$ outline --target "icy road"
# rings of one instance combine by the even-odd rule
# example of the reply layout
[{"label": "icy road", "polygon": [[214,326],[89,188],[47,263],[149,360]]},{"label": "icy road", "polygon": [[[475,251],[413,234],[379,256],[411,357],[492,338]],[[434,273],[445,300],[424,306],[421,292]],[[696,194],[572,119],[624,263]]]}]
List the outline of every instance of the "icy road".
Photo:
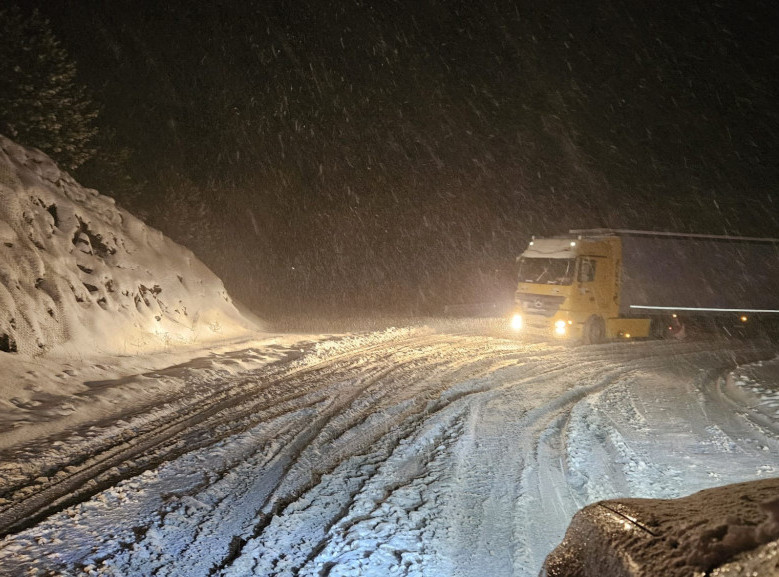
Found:
[{"label": "icy road", "polygon": [[120,391],[148,387],[146,402],[119,404],[119,420],[81,418],[78,426],[56,429],[32,442],[16,439],[3,443],[0,487],[0,574],[35,575],[329,575],[534,576],[579,507],[600,499],[626,496],[668,498],[728,483],[779,475],[779,411],[777,346],[762,342],[700,340],[684,342],[628,342],[582,347],[513,339],[483,331],[418,327],[302,342],[275,352],[275,360],[240,370],[268,352],[257,348],[214,354],[166,370],[87,385],[79,403],[121,397]]}]

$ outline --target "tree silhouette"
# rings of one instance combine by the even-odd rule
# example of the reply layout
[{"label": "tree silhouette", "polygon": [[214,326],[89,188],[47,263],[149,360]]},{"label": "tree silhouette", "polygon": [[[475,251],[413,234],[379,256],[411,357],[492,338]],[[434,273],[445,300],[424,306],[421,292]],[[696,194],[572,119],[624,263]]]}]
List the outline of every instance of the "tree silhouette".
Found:
[{"label": "tree silhouette", "polygon": [[78,81],[76,64],[55,36],[48,21],[36,11],[26,15],[16,6],[0,9],[0,132],[25,145],[38,148],[51,156],[65,169],[74,170],[95,155],[94,141],[98,131],[95,120],[98,114],[98,108]]}]

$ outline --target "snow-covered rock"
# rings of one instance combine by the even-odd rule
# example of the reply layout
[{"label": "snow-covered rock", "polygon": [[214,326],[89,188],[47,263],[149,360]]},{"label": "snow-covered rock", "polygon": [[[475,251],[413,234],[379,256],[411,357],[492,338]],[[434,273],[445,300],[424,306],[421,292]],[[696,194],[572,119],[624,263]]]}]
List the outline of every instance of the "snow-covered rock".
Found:
[{"label": "snow-covered rock", "polygon": [[56,351],[132,354],[170,348],[179,344],[196,344],[238,336],[255,328],[236,309],[220,280],[188,250],[115,205],[113,199],[78,184],[42,152],[19,145],[0,135],[0,352],[33,356]]}]

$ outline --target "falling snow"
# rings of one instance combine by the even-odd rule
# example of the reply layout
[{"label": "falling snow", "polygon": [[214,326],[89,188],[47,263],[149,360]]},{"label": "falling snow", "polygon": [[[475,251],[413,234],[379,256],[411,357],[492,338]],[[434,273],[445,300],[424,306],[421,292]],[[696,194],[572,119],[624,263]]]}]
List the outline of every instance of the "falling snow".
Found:
[{"label": "falling snow", "polygon": [[[779,477],[779,349],[774,341],[696,337],[683,341],[634,341],[579,347],[510,333],[503,318],[441,319],[440,312],[499,312],[512,302],[517,256],[531,236],[575,228],[607,227],[777,237],[776,7],[770,2],[578,5],[542,2],[237,2],[222,4],[138,2],[123,6],[69,5],[33,0],[78,67],[78,77],[101,107],[95,157],[74,176],[104,193],[80,185],[45,154],[0,136],[0,571],[8,575],[221,576],[536,576],[578,509],[607,498],[675,498],[731,483]],[[778,522],[754,522],[766,544],[761,556],[776,556]],[[701,527],[742,527],[737,517],[722,522],[704,509]]]}]

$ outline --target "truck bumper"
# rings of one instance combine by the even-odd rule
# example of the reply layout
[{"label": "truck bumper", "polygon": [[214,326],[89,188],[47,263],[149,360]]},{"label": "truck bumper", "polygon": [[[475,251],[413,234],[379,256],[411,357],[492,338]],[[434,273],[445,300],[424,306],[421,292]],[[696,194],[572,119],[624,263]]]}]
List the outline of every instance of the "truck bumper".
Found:
[{"label": "truck bumper", "polygon": [[582,330],[582,323],[577,323],[572,320],[560,315],[550,316],[529,314],[518,310],[513,313],[510,321],[511,327],[516,333],[529,332],[542,335],[548,338],[568,340],[581,338]]},{"label": "truck bumper", "polygon": [[[578,340],[582,338],[586,320],[578,321],[564,315],[559,314],[552,317],[528,314],[522,311],[514,311],[511,320],[511,328],[518,333],[531,331],[535,334],[542,334],[550,339]],[[610,340],[620,340],[636,338],[645,338],[650,336],[651,320],[634,318],[611,318],[606,320],[606,338]]]}]

